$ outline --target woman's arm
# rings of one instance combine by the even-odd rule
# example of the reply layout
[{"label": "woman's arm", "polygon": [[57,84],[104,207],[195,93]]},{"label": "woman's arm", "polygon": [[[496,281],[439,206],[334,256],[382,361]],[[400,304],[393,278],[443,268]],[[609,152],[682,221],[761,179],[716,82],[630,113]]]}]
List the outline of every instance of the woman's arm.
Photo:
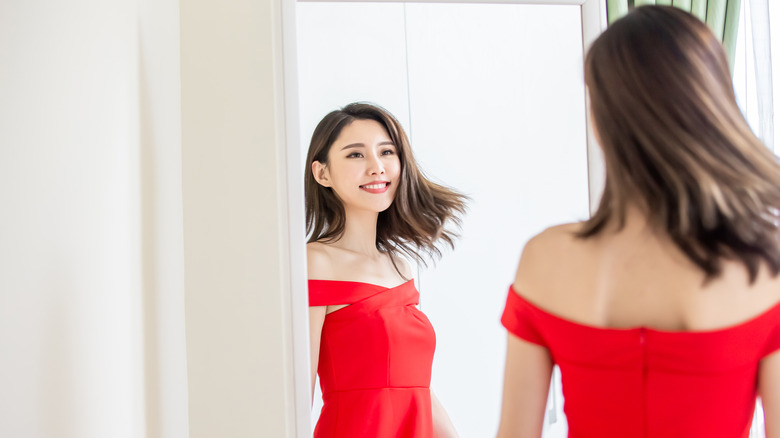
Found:
[{"label": "woman's arm", "polygon": [[457,432],[451,420],[443,406],[433,392],[431,390],[432,411],[434,434],[434,438],[458,438]]},{"label": "woman's arm", "polygon": [[780,438],[780,350],[763,359],[760,364],[759,371],[759,393],[761,397],[764,410],[766,435],[766,438]]},{"label": "woman's arm", "polygon": [[[510,332],[508,336],[501,416],[498,434],[499,438],[511,437],[515,438],[540,437],[542,430],[553,365],[553,361],[547,348],[524,340]],[[523,249],[513,286],[514,291],[532,292],[546,289],[549,279],[550,265],[558,262],[550,256],[550,247],[555,248],[556,234],[546,231],[529,240]]]},{"label": "woman's arm", "polygon": [[318,366],[322,326],[325,318],[327,306],[316,306],[314,307],[309,307],[310,348],[310,357],[311,361],[310,366],[312,403],[313,401],[314,387],[316,379],[316,375]]},{"label": "woman's arm", "polygon": [[501,416],[497,438],[511,437],[515,438],[540,437],[542,432],[543,422],[553,365],[552,360],[547,349],[538,345],[523,340],[509,333],[508,339]]},{"label": "woman's arm", "polygon": [[[327,313],[327,306],[309,306],[309,315],[310,362],[311,390],[312,402],[313,404],[314,388],[319,360],[322,327]],[[326,247],[321,244],[315,243],[309,243],[307,246],[307,269],[309,278],[327,278],[327,272],[332,271],[331,260],[327,252]]]}]

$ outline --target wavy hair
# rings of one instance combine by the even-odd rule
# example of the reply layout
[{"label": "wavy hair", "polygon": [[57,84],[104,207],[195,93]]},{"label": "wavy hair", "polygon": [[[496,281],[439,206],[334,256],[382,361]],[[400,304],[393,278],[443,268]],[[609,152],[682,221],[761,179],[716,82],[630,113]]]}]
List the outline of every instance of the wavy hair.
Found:
[{"label": "wavy hair", "polygon": [[308,242],[322,241],[327,242],[337,241],[345,231],[345,209],[331,188],[321,186],[314,178],[311,170],[313,162],[318,161],[327,165],[329,150],[344,128],[356,120],[373,120],[379,122],[386,130],[396,147],[400,163],[400,177],[394,200],[389,208],[379,213],[377,225],[376,246],[380,251],[389,252],[400,251],[426,266],[427,258],[438,259],[442,254],[438,244],[443,243],[452,248],[457,234],[446,227],[450,222],[458,228],[461,224],[460,215],[464,213],[467,197],[451,189],[433,182],[426,178],[414,159],[408,138],[399,122],[387,111],[381,107],[370,103],[356,102],[331,112],[324,117],[314,130],[307,156],[304,182],[306,221],[306,230],[309,237]]},{"label": "wavy hair", "polygon": [[746,266],[752,284],[763,261],[775,276],[780,270],[780,247],[778,240],[778,212],[780,208],[780,167],[775,157],[752,132],[736,102],[726,54],[721,44],[707,26],[694,16],[675,7],[642,5],[612,24],[591,46],[585,59],[585,81],[589,91],[592,117],[606,161],[606,185],[598,208],[578,235],[585,238],[599,234],[609,222],[616,221],[619,229],[624,226],[627,205],[633,204],[642,208],[651,226],[666,232],[687,257],[704,271],[708,280],[721,274],[723,259],[738,260]]}]

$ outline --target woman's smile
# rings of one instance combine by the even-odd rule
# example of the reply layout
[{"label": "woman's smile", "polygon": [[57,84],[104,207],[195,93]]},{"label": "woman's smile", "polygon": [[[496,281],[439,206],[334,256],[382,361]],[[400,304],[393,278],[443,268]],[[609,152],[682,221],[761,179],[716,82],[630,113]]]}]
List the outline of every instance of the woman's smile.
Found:
[{"label": "woman's smile", "polygon": [[381,181],[379,182],[374,182],[367,184],[359,186],[362,190],[369,192],[377,194],[386,192],[391,182]]}]

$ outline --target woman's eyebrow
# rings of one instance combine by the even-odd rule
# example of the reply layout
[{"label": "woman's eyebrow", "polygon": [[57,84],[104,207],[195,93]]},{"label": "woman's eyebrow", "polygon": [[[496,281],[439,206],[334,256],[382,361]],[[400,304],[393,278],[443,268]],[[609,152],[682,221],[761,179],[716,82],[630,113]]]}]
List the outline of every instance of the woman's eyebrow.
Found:
[{"label": "woman's eyebrow", "polygon": [[355,143],[344,146],[341,150],[343,150],[342,151],[347,149],[354,148],[364,147],[366,146],[362,143]]},{"label": "woman's eyebrow", "polygon": [[[352,148],[356,148],[365,147],[365,143],[353,143],[342,147],[341,151]],[[395,146],[394,142],[390,140],[386,140],[388,141],[383,141],[378,143],[377,145],[380,146],[388,145],[391,146]]]}]

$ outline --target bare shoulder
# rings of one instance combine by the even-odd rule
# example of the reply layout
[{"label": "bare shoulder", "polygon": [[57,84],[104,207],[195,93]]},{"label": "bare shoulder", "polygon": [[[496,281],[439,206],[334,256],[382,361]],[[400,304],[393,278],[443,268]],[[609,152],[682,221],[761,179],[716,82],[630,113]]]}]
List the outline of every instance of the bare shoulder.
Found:
[{"label": "bare shoulder", "polygon": [[570,223],[559,225],[548,228],[531,238],[526,244],[523,249],[519,267],[530,264],[535,265],[544,264],[555,260],[559,260],[581,243],[581,239],[577,235],[582,225],[578,223]]},{"label": "bare shoulder", "polygon": [[333,253],[333,249],[328,245],[318,242],[312,242],[307,244],[307,270],[309,279],[328,279],[328,275],[334,270],[334,263],[336,259]]},{"label": "bare shoulder", "polygon": [[568,265],[573,257],[580,252],[584,241],[576,235],[582,227],[581,223],[568,223],[548,228],[531,238],[523,248],[514,283],[513,285],[516,291],[531,294],[542,289],[539,284],[545,284],[558,276],[562,275],[562,267]]},{"label": "bare shoulder", "polygon": [[402,257],[397,254],[390,254],[391,258],[398,270],[401,275],[406,279],[410,279],[414,277],[411,267],[410,263],[403,257]]},{"label": "bare shoulder", "polygon": [[582,227],[582,223],[567,223],[550,227],[544,230],[530,239],[526,246],[530,246],[535,251],[539,252],[551,246],[556,248],[575,244],[581,240],[576,236]]}]

